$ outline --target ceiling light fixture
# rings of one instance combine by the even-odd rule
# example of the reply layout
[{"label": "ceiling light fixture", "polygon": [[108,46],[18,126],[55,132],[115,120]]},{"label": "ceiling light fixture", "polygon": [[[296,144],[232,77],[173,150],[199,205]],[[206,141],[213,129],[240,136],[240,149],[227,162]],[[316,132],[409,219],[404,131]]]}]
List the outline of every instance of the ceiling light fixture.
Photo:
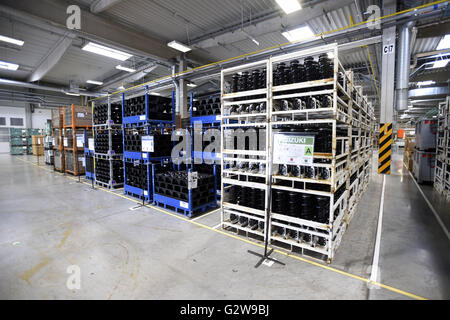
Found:
[{"label": "ceiling light fixture", "polygon": [[187,86],[190,87],[194,88],[198,86],[197,85],[193,83],[187,83]]},{"label": "ceiling light fixture", "polygon": [[425,86],[433,84],[435,84],[435,81],[430,80],[428,81],[422,81],[417,83],[417,86]]},{"label": "ceiling light fixture", "polygon": [[104,82],[92,80],[87,80],[86,83],[97,85],[102,85],[103,83]]},{"label": "ceiling light fixture", "polygon": [[446,67],[448,63],[449,60],[439,60],[435,62],[434,63],[432,67],[432,69],[441,68]]},{"label": "ceiling light fixture", "polygon": [[115,68],[119,70],[126,71],[131,73],[136,71],[135,69],[126,67],[119,65],[118,64]]},{"label": "ceiling light fixture", "polygon": [[3,61],[0,61],[0,69],[4,69],[8,70],[15,71],[19,68],[19,65],[17,64],[7,62]]},{"label": "ceiling light fixture", "polygon": [[0,35],[0,41],[1,41],[14,44],[19,46],[23,46],[24,42],[24,41],[12,38],[6,36]]},{"label": "ceiling light fixture", "polygon": [[114,49],[104,46],[91,42],[90,42],[83,47],[82,46],[82,50],[94,53],[118,60],[123,61],[127,60],[133,56],[129,54],[115,49]]},{"label": "ceiling light fixture", "polygon": [[63,92],[67,95],[74,96],[80,96],[80,94],[76,93],[67,92]]},{"label": "ceiling light fixture", "polygon": [[302,9],[302,7],[298,0],[276,0],[277,4],[281,7],[286,14],[289,14],[297,11]]},{"label": "ceiling light fixture", "polygon": [[315,37],[313,32],[309,26],[305,25],[285,32],[282,32],[282,35],[291,42],[300,41]]},{"label": "ceiling light fixture", "polygon": [[184,53],[188,52],[192,50],[191,48],[175,40],[170,42],[166,45],[176,50],[180,51]]},{"label": "ceiling light fixture", "polygon": [[440,50],[449,49],[450,47],[450,34],[447,34],[442,38],[437,47],[436,50]]}]

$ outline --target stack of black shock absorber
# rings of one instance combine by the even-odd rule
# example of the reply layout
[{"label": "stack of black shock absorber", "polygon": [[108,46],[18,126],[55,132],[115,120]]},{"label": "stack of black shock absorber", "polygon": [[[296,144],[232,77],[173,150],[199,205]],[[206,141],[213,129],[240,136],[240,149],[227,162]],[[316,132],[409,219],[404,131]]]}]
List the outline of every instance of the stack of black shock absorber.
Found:
[{"label": "stack of black shock absorber", "polygon": [[[167,171],[167,172],[155,174],[155,193],[171,198],[187,202],[189,201],[188,178],[188,171]],[[192,206],[194,209],[200,206],[214,201],[215,196],[214,193],[214,177],[212,174],[202,173],[198,173],[198,177],[197,188],[191,190],[192,194]]]},{"label": "stack of black shock absorber", "polygon": [[[125,183],[130,186],[138,188],[143,190],[147,190],[148,183],[147,176],[147,168],[148,166],[144,164],[138,164],[125,162],[126,176],[126,181]],[[149,174],[151,178],[151,171],[149,171]]]},{"label": "stack of black shock absorber", "polygon": [[[155,96],[149,95],[148,106],[149,106],[148,115],[148,119],[155,120],[164,120],[168,121],[172,120],[172,99],[164,97]],[[138,97],[132,98],[125,100],[124,107],[124,117],[138,116],[146,115],[146,109],[145,96],[140,96]]]},{"label": "stack of black shock absorber", "polygon": [[[104,104],[100,105],[95,105],[94,108],[94,125],[98,125],[107,124],[108,118],[108,104]],[[115,103],[111,103],[111,117],[112,123],[110,124],[122,124],[122,108],[121,104]]]},{"label": "stack of black shock absorber", "polygon": [[142,140],[142,136],[150,135],[154,137],[154,152],[150,152],[150,157],[167,157],[171,155],[173,144],[171,140],[171,134],[162,134],[158,131],[154,131],[148,134],[144,133],[145,132],[143,129],[139,130],[138,129],[133,131],[128,131],[125,135],[124,139],[125,147],[125,151],[136,152],[141,152]]},{"label": "stack of black shock absorber", "polygon": [[[109,150],[109,134],[107,130],[103,131],[97,130],[94,145],[95,143],[95,152],[102,154],[107,154]],[[116,154],[122,154],[123,150],[123,139],[122,132],[118,130],[114,130],[111,132],[112,140],[112,151]]]},{"label": "stack of black shock absorber", "polygon": [[110,163],[112,164],[113,174],[113,184],[121,184],[124,182],[123,173],[123,160],[106,160],[97,158],[95,168],[95,176],[96,180],[102,182],[106,184],[110,184]]},{"label": "stack of black shock absorber", "polygon": [[212,97],[195,100],[193,102],[193,108],[192,113],[193,117],[205,116],[212,115],[220,115],[221,113],[221,106],[220,97],[218,96],[214,96]]},{"label": "stack of black shock absorber", "polygon": [[230,87],[232,93],[247,91],[261,89],[266,88],[266,70],[264,69],[261,70],[257,69],[250,72],[246,71],[241,73],[237,73],[232,75],[231,84],[231,89]]}]

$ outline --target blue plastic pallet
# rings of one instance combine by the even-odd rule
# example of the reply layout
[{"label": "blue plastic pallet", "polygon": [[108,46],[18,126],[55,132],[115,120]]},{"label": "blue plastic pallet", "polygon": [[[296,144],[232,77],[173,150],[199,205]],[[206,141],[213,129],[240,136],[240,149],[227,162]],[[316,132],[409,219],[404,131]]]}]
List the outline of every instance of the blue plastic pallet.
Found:
[{"label": "blue plastic pallet", "polygon": [[217,204],[215,201],[207,203],[193,209],[191,203],[172,198],[155,193],[153,201],[155,205],[174,212],[183,214],[185,216],[191,218],[194,214],[199,213],[204,213],[208,208],[211,209],[217,208]]}]

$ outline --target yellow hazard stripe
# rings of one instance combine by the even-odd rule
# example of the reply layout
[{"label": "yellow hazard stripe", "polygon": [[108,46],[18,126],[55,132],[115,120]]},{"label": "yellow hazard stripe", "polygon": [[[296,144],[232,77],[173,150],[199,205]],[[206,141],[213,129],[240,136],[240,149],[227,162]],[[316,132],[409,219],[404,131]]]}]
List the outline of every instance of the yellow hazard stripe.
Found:
[{"label": "yellow hazard stripe", "polygon": [[392,142],[392,140],[390,140],[386,142],[386,144],[379,149],[379,154],[381,153],[386,149],[391,146]]},{"label": "yellow hazard stripe", "polygon": [[379,163],[385,162],[384,161],[385,159],[391,156],[392,151],[390,150],[379,159]]},{"label": "yellow hazard stripe", "polygon": [[392,128],[388,133],[379,139],[380,146],[387,138],[392,138]]},{"label": "yellow hazard stripe", "polygon": [[387,124],[383,124],[380,128],[380,132],[379,130],[380,134],[384,132],[386,125]]},{"label": "yellow hazard stripe", "polygon": [[390,162],[389,160],[386,164],[379,168],[378,172],[381,173],[386,170],[386,169],[390,167],[391,160]]}]

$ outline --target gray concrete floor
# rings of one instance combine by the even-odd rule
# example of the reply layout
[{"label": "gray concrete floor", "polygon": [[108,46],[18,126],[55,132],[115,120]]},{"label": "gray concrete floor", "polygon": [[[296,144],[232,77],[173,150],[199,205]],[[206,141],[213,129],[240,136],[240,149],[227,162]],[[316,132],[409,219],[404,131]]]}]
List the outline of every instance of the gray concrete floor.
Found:
[{"label": "gray concrete floor", "polygon": [[[387,179],[380,257],[380,275],[378,282],[396,289],[370,288],[365,280],[370,277],[382,184],[382,178],[374,172],[371,182],[346,233],[333,263],[329,265],[307,257],[308,261],[303,261],[275,252],[274,257],[284,262],[287,266],[273,265],[254,268],[257,258],[248,254],[247,250],[262,251],[258,246],[212,230],[220,221],[219,211],[200,218],[193,223],[151,208],[129,209],[136,204],[122,197],[121,191],[107,192],[100,190],[91,190],[89,186],[64,176],[53,173],[49,167],[33,165],[34,157],[0,156],[0,299],[411,299],[408,293],[431,299],[450,299],[450,269],[449,242],[433,215],[406,171],[401,166],[401,155],[394,157],[395,170]],[[81,288],[70,290],[65,286],[68,278],[67,268],[72,264],[81,268]],[[448,222],[449,210],[435,197],[429,197],[444,220]],[[431,195],[431,190],[425,189],[426,194]]]}]

